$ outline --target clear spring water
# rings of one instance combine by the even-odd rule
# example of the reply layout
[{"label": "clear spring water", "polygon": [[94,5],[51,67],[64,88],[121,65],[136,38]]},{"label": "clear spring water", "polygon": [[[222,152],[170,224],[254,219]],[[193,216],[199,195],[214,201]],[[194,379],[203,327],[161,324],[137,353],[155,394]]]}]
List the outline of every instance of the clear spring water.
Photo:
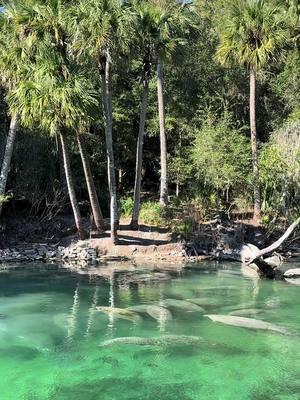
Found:
[{"label": "clear spring water", "polygon": [[[172,308],[173,320],[166,322],[144,316],[140,322],[133,322],[95,311],[96,306],[113,306],[124,308],[132,305],[157,303],[165,298],[181,299],[200,298],[207,313],[214,314],[226,314],[236,309],[256,308],[261,311],[256,318],[285,326],[300,333],[300,287],[280,282],[262,280],[258,282],[242,276],[235,265],[226,265],[216,269],[213,263],[200,265],[199,269],[171,274],[172,280],[161,282],[128,284],[124,275],[115,275],[112,279],[94,278],[59,271],[43,272],[6,272],[0,274],[0,400],[7,400],[126,400],[228,400],[300,400],[300,358],[299,339],[297,335],[288,336],[215,323],[200,313]],[[168,334],[201,336],[204,342],[199,346],[184,345],[144,346],[123,344],[107,347],[99,346],[104,340],[126,336],[156,338]]]}]

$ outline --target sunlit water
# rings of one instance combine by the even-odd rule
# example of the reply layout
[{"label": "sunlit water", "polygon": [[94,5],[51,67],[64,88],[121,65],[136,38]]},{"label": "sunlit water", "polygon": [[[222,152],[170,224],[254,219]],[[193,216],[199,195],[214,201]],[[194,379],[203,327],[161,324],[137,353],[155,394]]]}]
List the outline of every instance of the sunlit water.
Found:
[{"label": "sunlit water", "polygon": [[[171,280],[160,282],[128,283],[126,275],[116,274],[108,278],[97,278],[56,271],[40,272],[5,272],[0,274],[0,400],[7,400],[97,400],[185,400],[189,399],[226,400],[300,400],[300,287],[277,281],[256,281],[242,276],[237,265],[218,266],[208,263],[200,265],[198,269],[170,273]],[[174,319],[167,321],[163,318],[154,319],[141,313],[140,321],[125,320],[97,311],[96,306],[110,306],[123,308],[143,304],[163,304],[165,298],[182,299],[200,298],[205,313],[169,308]],[[286,335],[225,325],[212,321],[203,314],[228,314],[235,309],[258,309],[256,318],[286,327],[294,334]],[[160,338],[165,335],[181,335],[202,337],[204,341],[196,347],[188,343],[145,346],[133,344],[121,344],[102,347],[103,342],[112,338],[125,337]]]}]

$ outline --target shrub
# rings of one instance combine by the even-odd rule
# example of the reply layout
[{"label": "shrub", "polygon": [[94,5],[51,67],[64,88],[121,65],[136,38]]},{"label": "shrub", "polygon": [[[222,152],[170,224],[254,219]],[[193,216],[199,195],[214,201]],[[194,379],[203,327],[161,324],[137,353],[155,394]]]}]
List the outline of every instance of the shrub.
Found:
[{"label": "shrub", "polygon": [[143,223],[151,225],[162,225],[163,223],[163,207],[157,202],[156,202],[149,201],[142,204],[140,212],[140,219]]},{"label": "shrub", "polygon": [[224,193],[228,197],[229,191],[239,192],[243,189],[247,188],[249,183],[249,177],[251,174],[251,152],[249,140],[243,133],[242,130],[235,127],[229,114],[225,113],[220,119],[211,114],[208,115],[200,128],[196,130],[195,139],[191,157],[196,175],[195,177],[204,188],[209,188],[211,192],[216,191]]},{"label": "shrub", "polygon": [[134,202],[132,198],[130,197],[124,197],[120,199],[120,210],[121,216],[125,218],[129,218],[132,214]]}]

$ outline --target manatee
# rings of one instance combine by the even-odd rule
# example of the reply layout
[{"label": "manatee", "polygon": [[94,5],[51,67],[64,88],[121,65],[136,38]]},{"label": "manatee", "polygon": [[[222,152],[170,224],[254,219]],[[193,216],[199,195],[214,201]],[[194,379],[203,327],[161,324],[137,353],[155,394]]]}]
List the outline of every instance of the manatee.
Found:
[{"label": "manatee", "polygon": [[172,319],[172,315],[171,312],[167,309],[163,307],[154,305],[149,305],[147,308],[147,313],[153,318],[157,320],[161,320],[161,319],[166,321]]},{"label": "manatee", "polygon": [[164,305],[170,307],[179,309],[184,310],[190,312],[200,312],[202,313],[206,311],[201,307],[200,306],[185,300],[168,299],[164,299],[163,302]]},{"label": "manatee", "polygon": [[140,305],[132,306],[127,308],[128,310],[133,311],[139,313],[147,314],[153,318],[157,320],[163,319],[166,320],[171,320],[172,316],[171,312],[167,309],[163,307],[156,305],[146,304],[142,304],[144,305]]},{"label": "manatee", "polygon": [[198,345],[204,342],[202,338],[194,336],[176,335],[165,335],[158,337],[154,338],[138,337],[121,337],[104,341],[101,345],[103,347],[115,345],[120,345],[124,344],[146,346],[156,346],[189,345]]},{"label": "manatee", "polygon": [[200,306],[205,305],[218,305],[218,301],[216,299],[207,297],[202,297],[200,298],[189,298],[185,300],[187,301],[196,304]]},{"label": "manatee", "polygon": [[263,309],[251,308],[247,309],[241,309],[235,310],[229,313],[230,316],[245,316],[256,315],[264,312],[264,310]]},{"label": "manatee", "polygon": [[110,307],[106,307],[100,306],[101,307],[96,307],[95,310],[101,312],[108,314],[110,314],[117,318],[124,319],[137,322],[141,320],[140,316],[135,312],[127,309],[117,308]]},{"label": "manatee", "polygon": [[283,334],[290,334],[287,328],[269,323],[264,321],[251,318],[242,317],[238,316],[218,315],[204,315],[212,320],[212,321],[234,326],[247,328],[252,329],[271,331]]}]

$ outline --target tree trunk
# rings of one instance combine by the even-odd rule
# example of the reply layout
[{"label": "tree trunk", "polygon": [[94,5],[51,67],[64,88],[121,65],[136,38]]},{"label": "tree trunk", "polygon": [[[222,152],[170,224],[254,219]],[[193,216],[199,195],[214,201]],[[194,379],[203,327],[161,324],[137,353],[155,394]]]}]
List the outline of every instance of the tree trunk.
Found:
[{"label": "tree trunk", "polygon": [[68,190],[70,200],[73,211],[75,222],[77,228],[78,234],[80,239],[84,239],[84,232],[82,224],[80,212],[76,196],[70,165],[69,157],[66,143],[63,134],[59,133],[61,144],[64,163],[64,167],[66,179]]},{"label": "tree trunk", "polygon": [[157,82],[158,104],[159,117],[160,135],[160,142],[161,164],[161,169],[160,192],[160,204],[165,207],[168,202],[168,194],[167,171],[167,147],[165,129],[165,123],[164,100],[164,85],[163,66],[161,58],[158,55],[157,66]]},{"label": "tree trunk", "polygon": [[134,203],[131,224],[131,229],[138,230],[138,224],[140,208],[140,201],[141,185],[142,171],[143,149],[143,145],[145,130],[146,117],[148,100],[149,86],[146,79],[143,83],[143,92],[141,105],[140,116],[140,121],[138,138],[137,142],[136,165],[135,177],[134,196]]},{"label": "tree trunk", "polygon": [[[6,146],[4,155],[1,169],[0,182],[0,196],[4,196],[5,195],[6,187],[7,180],[10,169],[12,154],[15,140],[18,127],[18,117],[14,114],[11,119],[9,131],[7,138]],[[2,208],[2,204],[0,201],[0,214],[1,216]]]},{"label": "tree trunk", "polygon": [[115,173],[114,158],[113,149],[112,126],[112,105],[110,85],[110,55],[108,50],[106,50],[104,72],[101,76],[102,80],[102,93],[103,107],[105,122],[105,126],[106,146],[107,150],[108,170],[108,179],[110,195],[110,214],[111,236],[112,243],[115,244],[117,243],[117,231],[119,223],[118,214],[117,197],[116,182]]},{"label": "tree trunk", "polygon": [[91,205],[95,224],[98,231],[100,232],[104,230],[104,222],[95,186],[93,177],[91,171],[90,164],[87,153],[85,145],[84,140],[80,134],[78,133],[77,138],[80,154],[83,166],[88,192]]},{"label": "tree trunk", "polygon": [[255,112],[256,112],[255,100],[256,80],[256,76],[255,71],[251,70],[250,73],[250,118],[251,140],[252,153],[253,175],[253,180],[254,202],[254,213],[253,218],[258,224],[261,220],[261,204],[259,184],[259,177],[258,158],[257,143],[256,120]]}]

